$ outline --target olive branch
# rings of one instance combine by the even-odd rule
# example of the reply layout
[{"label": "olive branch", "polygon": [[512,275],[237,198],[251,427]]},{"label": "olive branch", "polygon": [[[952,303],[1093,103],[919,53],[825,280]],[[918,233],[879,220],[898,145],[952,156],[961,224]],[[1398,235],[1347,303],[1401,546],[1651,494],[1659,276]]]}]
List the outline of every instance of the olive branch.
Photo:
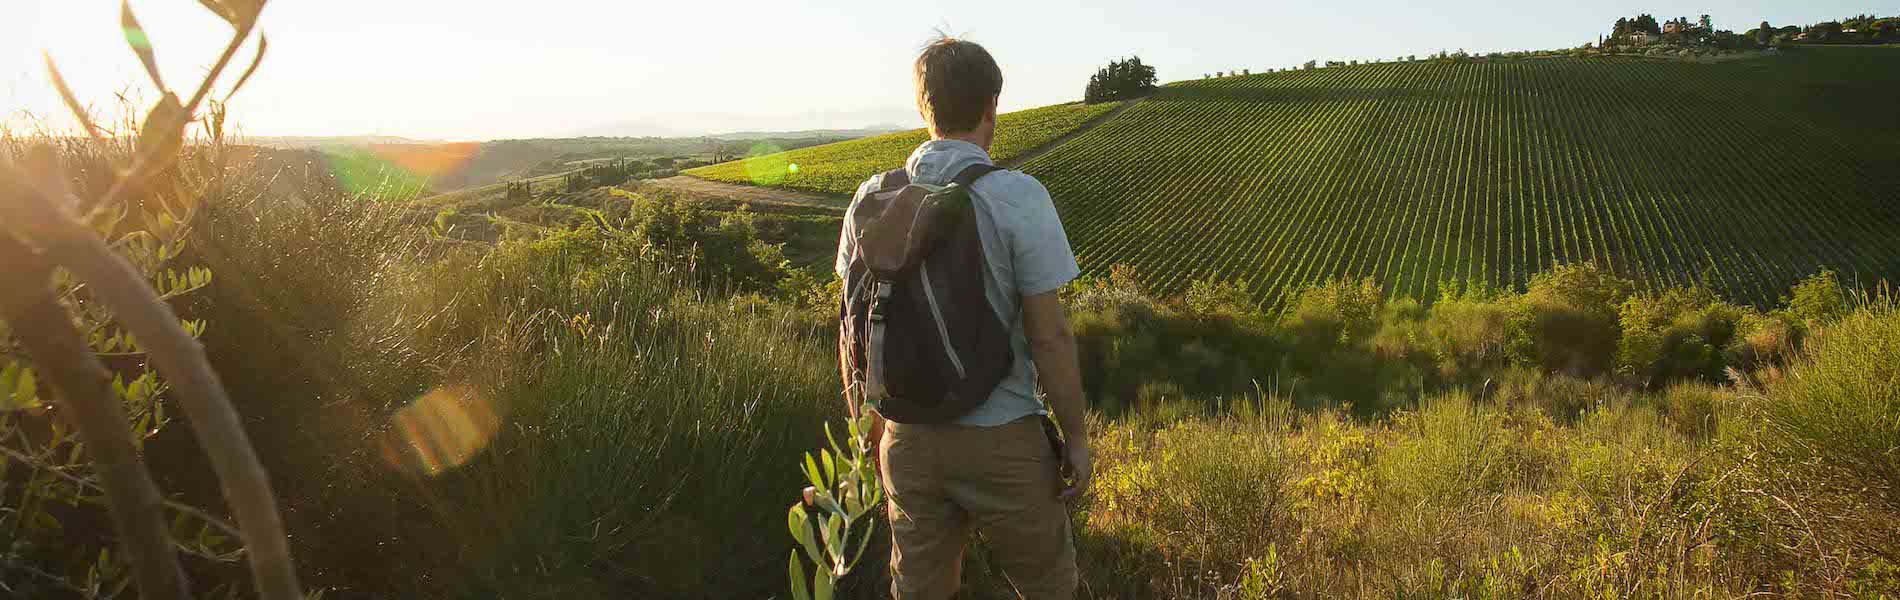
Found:
[{"label": "olive branch", "polygon": [[[198,327],[186,328],[138,269],[113,249],[133,235],[109,244],[96,229],[110,230],[130,212],[129,200],[153,195],[148,183],[174,165],[184,145],[184,131],[208,101],[215,116],[257,69],[268,43],[260,33],[254,58],[220,101],[208,100],[212,90],[255,29],[266,0],[198,0],[233,28],[231,39],[188,100],[183,101],[163,82],[150,38],[127,3],[122,4],[120,24],[126,40],[160,95],[137,131],[130,163],[116,166],[110,189],[92,198],[80,198],[62,172],[30,172],[0,154],[0,263],[10,267],[0,274],[0,317],[12,328],[27,356],[43,373],[57,405],[76,428],[101,477],[109,509],[142,598],[188,598],[192,595],[178,562],[163,513],[165,503],[125,429],[127,419],[108,373],[55,294],[55,268],[62,268],[111,311],[125,330],[127,347],[133,338],[176,392],[219,479],[245,547],[258,596],[278,600],[302,596],[268,478],[224,390],[195,337]],[[49,53],[45,59],[52,83],[90,141],[103,147],[109,140],[63,79]],[[178,212],[166,205],[160,229],[180,228],[195,212],[195,205]]]}]

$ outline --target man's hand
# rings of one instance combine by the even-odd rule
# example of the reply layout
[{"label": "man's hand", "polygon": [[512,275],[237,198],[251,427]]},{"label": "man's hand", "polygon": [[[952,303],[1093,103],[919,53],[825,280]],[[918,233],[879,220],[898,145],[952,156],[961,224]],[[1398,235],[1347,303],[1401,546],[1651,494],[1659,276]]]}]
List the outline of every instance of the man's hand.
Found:
[{"label": "man's hand", "polygon": [[1065,456],[1061,457],[1064,467],[1070,478],[1070,485],[1058,494],[1063,500],[1075,500],[1088,492],[1092,475],[1092,456],[1086,440],[1070,440],[1065,447]]}]

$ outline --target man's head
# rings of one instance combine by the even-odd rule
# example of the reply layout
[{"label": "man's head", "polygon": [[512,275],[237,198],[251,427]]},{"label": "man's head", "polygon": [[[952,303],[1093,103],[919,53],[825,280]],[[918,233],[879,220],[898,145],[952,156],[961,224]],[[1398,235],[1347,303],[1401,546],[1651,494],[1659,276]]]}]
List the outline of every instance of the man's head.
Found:
[{"label": "man's head", "polygon": [[1002,73],[990,54],[981,45],[947,36],[943,36],[926,46],[914,64],[914,77],[918,105],[933,137],[938,139],[953,137],[972,141],[987,149],[994,134],[997,101],[1002,85]]}]

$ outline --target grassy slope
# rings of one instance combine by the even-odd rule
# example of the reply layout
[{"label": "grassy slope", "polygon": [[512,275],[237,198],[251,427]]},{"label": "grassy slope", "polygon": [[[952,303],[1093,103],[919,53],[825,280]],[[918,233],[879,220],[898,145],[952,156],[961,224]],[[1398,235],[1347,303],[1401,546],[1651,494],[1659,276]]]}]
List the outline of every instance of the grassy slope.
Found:
[{"label": "grassy slope", "polygon": [[1134,265],[1158,289],[1175,292],[1199,277],[1239,280],[1260,298],[1274,301],[1288,287],[1330,277],[1373,277],[1399,293],[1433,298],[1437,282],[1464,279],[1512,285],[1553,262],[1594,261],[1649,287],[1685,282],[1704,272],[1727,297],[1760,303],[1821,263],[1866,280],[1900,275],[1900,212],[1891,201],[1900,190],[1900,118],[1881,102],[1900,92],[1900,50],[1829,47],[1716,65],[1620,58],[1368,65],[1178,83],[1114,120],[1024,166],[1051,188],[1086,269],[1102,273],[1115,263]]},{"label": "grassy slope", "polygon": [[[715,181],[774,186],[826,193],[850,194],[871,175],[901,166],[912,150],[928,138],[926,132],[921,129],[761,156],[689,170],[686,174]],[[1003,161],[1053,140],[1115,107],[1115,102],[1090,105],[1071,103],[1009,113],[999,116],[998,135],[992,153],[994,160]]]}]

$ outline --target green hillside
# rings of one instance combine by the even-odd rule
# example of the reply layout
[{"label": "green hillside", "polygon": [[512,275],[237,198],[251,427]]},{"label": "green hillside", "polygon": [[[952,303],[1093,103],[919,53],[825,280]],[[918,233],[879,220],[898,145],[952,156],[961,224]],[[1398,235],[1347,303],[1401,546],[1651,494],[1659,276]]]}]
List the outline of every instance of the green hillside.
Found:
[{"label": "green hillside", "polygon": [[1050,187],[1086,269],[1101,273],[1117,263],[1135,266],[1145,281],[1168,292],[1201,278],[1233,279],[1270,302],[1290,287],[1333,277],[1373,277],[1395,293],[1431,298],[1442,281],[1519,284],[1551,263],[1593,261],[1644,285],[1685,284],[1700,277],[1730,298],[1761,303],[1823,264],[1864,281],[1900,275],[1900,116],[1900,48],[1816,48],[1719,64],[1613,57],[1381,64],[1182,82],[1023,167]]},{"label": "green hillside", "polygon": [[[823,193],[850,194],[871,175],[899,167],[913,150],[928,138],[926,131],[919,129],[765,155],[689,170],[685,174],[716,181],[756,185],[776,186]],[[992,148],[993,159],[1001,162],[1048,143],[1116,107],[1118,103],[1083,104],[1069,103],[1003,114],[998,117],[998,134]]]}]

